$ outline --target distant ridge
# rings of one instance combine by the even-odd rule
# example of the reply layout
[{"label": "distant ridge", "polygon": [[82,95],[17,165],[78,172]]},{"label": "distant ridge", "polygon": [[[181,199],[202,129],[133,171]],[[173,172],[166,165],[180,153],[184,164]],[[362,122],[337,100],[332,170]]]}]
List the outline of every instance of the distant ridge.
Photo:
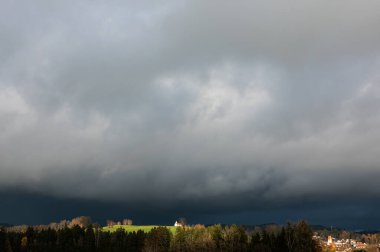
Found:
[{"label": "distant ridge", "polygon": [[[256,228],[263,229],[264,229],[270,226],[275,226],[279,228],[280,228],[287,225],[286,224],[268,223],[265,223],[261,224],[238,224],[238,226],[243,226],[246,230],[251,231],[255,230]],[[333,226],[333,231],[341,231],[346,230],[354,233],[363,234],[373,234],[380,233],[380,229],[351,229],[347,229]],[[324,225],[312,224],[310,224],[310,228],[314,231],[318,231],[329,230],[332,228]],[[221,223],[219,224],[223,227],[231,225],[232,224],[225,224]],[[207,224],[204,226],[211,226],[216,224]]]},{"label": "distant ridge", "polygon": [[375,234],[380,233],[380,230],[378,229],[373,229],[369,230],[354,230],[355,233],[364,234]]},{"label": "distant ridge", "polygon": [[0,223],[0,227],[11,227],[12,225],[8,223]]}]

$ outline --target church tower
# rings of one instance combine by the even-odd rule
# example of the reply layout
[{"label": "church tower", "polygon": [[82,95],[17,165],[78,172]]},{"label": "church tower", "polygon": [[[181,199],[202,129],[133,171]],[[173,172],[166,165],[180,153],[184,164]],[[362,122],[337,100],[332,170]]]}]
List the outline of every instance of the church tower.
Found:
[{"label": "church tower", "polygon": [[332,243],[332,239],[331,235],[328,235],[328,238],[327,245],[331,245]]}]

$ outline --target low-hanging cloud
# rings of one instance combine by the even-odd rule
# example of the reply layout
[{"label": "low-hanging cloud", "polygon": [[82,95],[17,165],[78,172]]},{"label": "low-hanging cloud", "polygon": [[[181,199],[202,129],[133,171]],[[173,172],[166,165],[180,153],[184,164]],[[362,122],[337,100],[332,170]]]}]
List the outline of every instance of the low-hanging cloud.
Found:
[{"label": "low-hanging cloud", "polygon": [[[161,1],[154,4],[144,0],[137,4],[131,1],[63,1],[59,2],[41,1],[19,3],[5,0],[0,11],[0,189],[21,188],[54,196],[135,202],[154,201],[180,202],[188,200],[210,201],[237,206],[284,203],[306,198],[318,201],[328,196],[346,198],[357,195],[378,199],[379,146],[380,66],[380,1],[287,1],[279,3],[274,1]],[[359,182],[361,187],[351,190]]]}]

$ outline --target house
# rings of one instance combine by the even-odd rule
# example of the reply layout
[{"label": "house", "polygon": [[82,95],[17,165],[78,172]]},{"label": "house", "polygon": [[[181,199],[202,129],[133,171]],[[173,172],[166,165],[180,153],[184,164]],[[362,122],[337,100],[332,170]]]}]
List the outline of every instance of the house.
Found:
[{"label": "house", "polygon": [[175,221],[174,226],[178,227],[181,226],[182,227],[183,226],[182,223],[181,223],[177,221]]},{"label": "house", "polygon": [[367,247],[367,244],[366,243],[358,242],[357,241],[355,248],[358,249],[363,249]]},{"label": "house", "polygon": [[186,226],[186,220],[183,218],[181,218],[175,221],[174,226],[178,227],[182,227]]}]

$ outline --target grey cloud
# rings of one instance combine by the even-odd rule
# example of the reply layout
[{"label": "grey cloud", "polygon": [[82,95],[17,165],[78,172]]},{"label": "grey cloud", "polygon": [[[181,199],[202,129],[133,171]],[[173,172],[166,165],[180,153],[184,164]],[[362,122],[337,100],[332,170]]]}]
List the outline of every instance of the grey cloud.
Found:
[{"label": "grey cloud", "polygon": [[267,204],[294,202],[309,197],[319,201],[331,196],[348,197],[357,181],[365,183],[353,194],[378,198],[378,130],[380,122],[377,111],[380,104],[378,85],[380,8],[378,1],[295,1],[280,3],[272,1],[245,1],[225,2],[215,1],[147,2],[117,1],[104,3],[100,1],[64,2],[37,1],[33,3],[5,1],[1,11],[0,42],[0,188],[18,187],[55,196],[132,202],[165,201],[172,203],[192,200],[252,208]]}]

